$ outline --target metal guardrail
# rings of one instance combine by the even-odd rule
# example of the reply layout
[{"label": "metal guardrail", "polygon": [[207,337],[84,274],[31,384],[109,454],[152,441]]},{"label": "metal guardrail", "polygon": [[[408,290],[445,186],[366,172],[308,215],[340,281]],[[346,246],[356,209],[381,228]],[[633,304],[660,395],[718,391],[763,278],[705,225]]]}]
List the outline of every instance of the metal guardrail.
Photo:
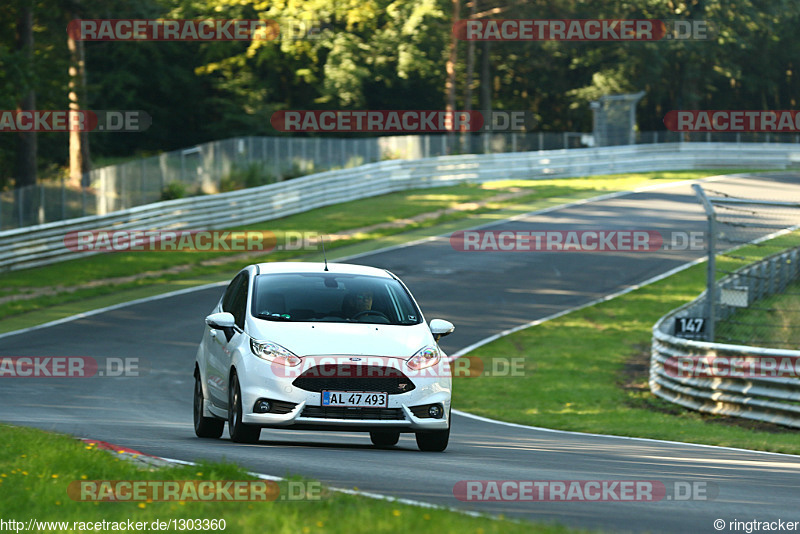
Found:
[{"label": "metal guardrail", "polygon": [[[458,153],[485,154],[575,148],[581,148],[581,139],[592,138],[590,134],[571,132],[511,132],[452,137],[447,134],[430,134],[344,138],[320,137],[241,137],[215,141],[91,170],[83,175],[80,185],[46,180],[33,185],[0,192],[0,230],[19,228],[85,216],[100,215],[160,201],[164,193],[184,191],[189,195],[218,193],[232,187],[237,188],[247,182],[264,184],[281,181],[286,178],[354,167],[383,160],[428,158]],[[649,142],[668,142],[663,132],[660,137],[647,136]],[[673,141],[681,140],[680,134],[669,132]]]},{"label": "metal guardrail", "polygon": [[[675,321],[681,318],[702,317],[706,311],[706,291],[699,298],[663,316],[653,328],[653,333],[649,382],[651,391],[659,397],[688,408],[713,414],[734,416],[800,428],[800,379],[797,375],[800,367],[800,350],[790,350],[715,343],[681,338],[672,334]],[[751,302],[782,291],[800,274],[800,247],[769,257],[741,269],[717,282],[717,296],[727,288],[742,293],[745,286]],[[793,363],[793,372],[779,373],[763,365],[766,359]],[[681,367],[681,361],[696,370],[695,363],[701,361],[705,368],[721,372],[686,372],[687,366]],[[723,318],[733,312],[733,308],[724,308],[726,314]],[[769,376],[789,373],[790,376]]]},{"label": "metal guardrail", "polygon": [[286,216],[325,206],[402,190],[450,185],[467,182],[478,183],[503,179],[539,179],[620,173],[696,169],[749,167],[779,169],[790,167],[800,153],[800,145],[788,144],[674,143],[516,153],[450,156],[413,160],[387,160],[350,169],[330,171],[254,188],[227,193],[153,203],[103,215],[90,216],[0,232],[0,272],[37,266],[93,254],[69,250],[64,244],[64,236],[71,231],[136,229],[140,230],[175,229],[207,230],[239,227]]}]

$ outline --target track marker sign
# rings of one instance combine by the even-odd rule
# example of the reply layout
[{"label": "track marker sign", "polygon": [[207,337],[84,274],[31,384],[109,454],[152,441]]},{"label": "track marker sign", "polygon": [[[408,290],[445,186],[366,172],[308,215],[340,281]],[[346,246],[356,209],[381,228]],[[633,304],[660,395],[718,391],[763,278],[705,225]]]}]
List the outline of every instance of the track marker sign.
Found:
[{"label": "track marker sign", "polygon": [[674,334],[676,336],[688,339],[705,339],[705,332],[706,320],[702,317],[679,317],[675,319]]}]

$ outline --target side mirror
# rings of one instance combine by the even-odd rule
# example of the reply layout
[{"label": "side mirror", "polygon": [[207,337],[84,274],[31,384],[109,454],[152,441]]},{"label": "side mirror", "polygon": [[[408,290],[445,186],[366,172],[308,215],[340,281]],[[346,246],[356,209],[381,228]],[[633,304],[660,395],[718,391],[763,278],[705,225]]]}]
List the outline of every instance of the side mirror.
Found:
[{"label": "side mirror", "polygon": [[454,325],[448,321],[440,319],[433,319],[430,323],[430,329],[433,335],[435,340],[438,342],[440,338],[450,334],[454,331]]},{"label": "side mirror", "polygon": [[221,312],[209,315],[205,319],[206,324],[212,328],[219,330],[223,330],[235,327],[235,318],[230,312]]}]

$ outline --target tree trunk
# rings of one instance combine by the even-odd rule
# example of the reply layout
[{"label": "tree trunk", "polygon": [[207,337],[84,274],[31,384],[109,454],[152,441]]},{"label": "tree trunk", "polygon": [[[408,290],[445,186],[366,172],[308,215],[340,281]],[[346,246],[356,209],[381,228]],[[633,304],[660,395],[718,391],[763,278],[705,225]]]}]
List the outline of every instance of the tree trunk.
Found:
[{"label": "tree trunk", "polygon": [[[70,56],[69,77],[70,75],[68,97],[70,110],[75,111],[87,108],[86,98],[86,78],[84,45],[82,40],[77,41],[67,32],[67,45]],[[69,135],[69,184],[75,187],[82,186],[82,176],[91,169],[91,163],[89,149],[89,140],[88,131],[71,131]],[[78,18],[73,15],[69,19]]]},{"label": "tree trunk", "polygon": [[[37,141],[35,132],[18,132],[18,143],[15,187],[19,188],[35,184],[37,177],[36,161],[37,153]],[[33,30],[33,12],[31,6],[25,2],[20,8],[20,12],[17,22],[17,50],[22,51],[27,60],[28,66],[32,71],[34,41]],[[35,92],[31,86],[25,90],[18,104],[18,110],[34,110],[36,106]]]},{"label": "tree trunk", "polygon": [[[450,52],[446,67],[446,110],[451,113],[455,112],[456,102],[456,74],[457,50],[458,40],[452,28],[456,24],[459,19],[460,11],[460,0],[452,0],[453,10],[452,22],[450,34],[451,33]],[[452,152],[454,146],[455,136],[455,132],[451,129],[447,132],[448,140],[448,152]]]},{"label": "tree trunk", "polygon": [[[37,143],[36,132],[17,132],[17,145],[15,173],[15,184],[12,226],[25,226],[38,223],[40,212],[35,208],[39,196],[34,186],[37,180]],[[33,72],[33,9],[26,1],[20,8],[19,16],[16,22],[16,50],[22,52],[26,60],[29,72]],[[35,92],[32,87],[33,76],[27,76],[22,90],[22,94],[17,106],[17,111],[28,110],[34,110],[36,106]]]},{"label": "tree trunk", "polygon": [[[472,88],[474,69],[475,41],[470,39],[467,43],[466,76],[464,92],[464,109],[468,112],[472,112]],[[469,154],[473,152],[472,142],[473,137],[469,131],[462,133],[462,149]],[[472,20],[477,11],[477,4],[478,0],[471,0],[470,5],[470,20]]]},{"label": "tree trunk", "polygon": [[[490,41],[482,41],[481,63],[480,78],[480,105],[485,121],[490,120],[492,106],[491,97],[491,83],[490,60]],[[490,135],[484,132],[481,136]]]}]

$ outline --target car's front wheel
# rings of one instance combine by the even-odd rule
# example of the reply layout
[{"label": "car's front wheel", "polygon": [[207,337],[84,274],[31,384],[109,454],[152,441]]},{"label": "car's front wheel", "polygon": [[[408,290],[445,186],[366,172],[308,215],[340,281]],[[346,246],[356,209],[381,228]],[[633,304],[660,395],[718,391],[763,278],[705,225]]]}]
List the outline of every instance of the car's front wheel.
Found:
[{"label": "car's front wheel", "polygon": [[203,438],[219,438],[223,433],[225,421],[224,420],[211,417],[204,417],[203,412],[203,406],[204,400],[201,379],[199,373],[195,373],[195,381],[193,401],[194,428],[197,436]]},{"label": "car's front wheel", "polygon": [[241,392],[237,375],[234,373],[231,378],[229,393],[228,424],[229,433],[232,441],[240,443],[254,443],[258,442],[260,435],[260,427],[242,423],[242,407]]},{"label": "car's front wheel", "polygon": [[396,431],[370,431],[370,439],[375,446],[382,447],[388,447],[396,445],[399,441],[400,433]]},{"label": "car's front wheel", "polygon": [[420,432],[415,434],[416,439],[419,449],[426,452],[442,452],[447,448],[449,440],[450,430],[450,413],[448,413],[448,428],[445,430],[441,430],[429,432]]}]

